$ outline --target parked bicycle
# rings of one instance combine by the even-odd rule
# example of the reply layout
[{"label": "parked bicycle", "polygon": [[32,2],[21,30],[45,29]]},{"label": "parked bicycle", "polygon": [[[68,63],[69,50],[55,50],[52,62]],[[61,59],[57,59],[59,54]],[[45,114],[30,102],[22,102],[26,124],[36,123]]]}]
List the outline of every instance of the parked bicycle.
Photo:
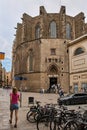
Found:
[{"label": "parked bicycle", "polygon": [[43,107],[39,104],[42,103],[40,101],[36,101],[36,104],[30,107],[30,108],[26,115],[27,120],[32,123],[35,123],[37,119],[37,115],[39,112],[39,110]]},{"label": "parked bicycle", "polygon": [[55,115],[57,115],[57,111],[55,107],[54,106],[56,105],[50,104],[46,106],[46,110],[47,112],[41,116],[39,115],[38,114],[37,121],[37,130],[51,130],[51,123]]},{"label": "parked bicycle", "polygon": [[67,121],[65,125],[63,130],[87,130],[87,110],[84,109],[80,107],[79,108],[79,109],[83,109],[83,112],[84,111],[82,114],[80,110],[79,112],[78,110],[77,115],[74,119],[73,117],[72,119]]},{"label": "parked bicycle", "polygon": [[41,102],[37,101],[36,100],[36,104],[30,107],[30,109],[26,116],[27,116],[27,120],[32,123],[36,122],[36,124],[37,130],[87,130],[87,110],[83,109],[81,113],[81,110],[83,108],[79,107],[80,108],[76,111],[77,110],[70,110],[66,107],[63,105],[59,106],[54,104],[47,104],[43,106],[40,105]]},{"label": "parked bicycle", "polygon": [[34,123],[37,121],[37,117],[38,119],[38,120],[44,116],[45,116],[49,115],[50,111],[49,110],[51,104],[47,104],[43,106],[40,105],[41,102],[40,101],[36,101],[36,104],[30,107],[30,110],[27,112],[26,117],[29,122]]},{"label": "parked bicycle", "polygon": [[54,118],[51,123],[51,130],[62,130],[64,126],[64,125],[70,118],[74,118],[75,115],[73,110],[68,110],[67,107],[63,106],[62,106],[58,108],[57,111],[57,116],[54,116]]}]

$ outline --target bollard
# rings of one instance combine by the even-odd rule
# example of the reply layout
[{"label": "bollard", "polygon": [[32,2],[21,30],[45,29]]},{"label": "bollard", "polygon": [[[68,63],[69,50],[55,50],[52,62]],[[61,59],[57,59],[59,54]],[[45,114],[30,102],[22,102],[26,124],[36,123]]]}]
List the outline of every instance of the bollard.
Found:
[{"label": "bollard", "polygon": [[30,104],[34,104],[34,97],[28,97],[28,106]]}]

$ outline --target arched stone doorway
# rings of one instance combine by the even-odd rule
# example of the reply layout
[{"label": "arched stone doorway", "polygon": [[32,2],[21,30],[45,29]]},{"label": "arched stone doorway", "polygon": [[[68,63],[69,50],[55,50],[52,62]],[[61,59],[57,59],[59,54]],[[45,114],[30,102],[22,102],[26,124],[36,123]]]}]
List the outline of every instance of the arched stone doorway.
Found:
[{"label": "arched stone doorway", "polygon": [[57,84],[57,77],[51,77],[49,78],[50,86],[52,86],[53,84]]},{"label": "arched stone doorway", "polygon": [[47,89],[51,88],[51,86],[55,84],[55,85],[60,83],[60,81],[59,77],[60,79],[59,74],[59,67],[57,65],[53,64],[49,66],[48,71],[48,76],[49,84],[49,88]]}]

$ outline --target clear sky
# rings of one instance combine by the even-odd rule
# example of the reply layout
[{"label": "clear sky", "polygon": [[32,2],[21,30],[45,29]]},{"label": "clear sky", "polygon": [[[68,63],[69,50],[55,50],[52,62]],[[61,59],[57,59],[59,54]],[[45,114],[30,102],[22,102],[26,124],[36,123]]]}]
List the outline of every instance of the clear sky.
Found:
[{"label": "clear sky", "polygon": [[86,17],[85,22],[87,22],[87,0],[0,0],[0,52],[5,52],[5,58],[6,58],[3,62],[3,67],[4,65],[6,69],[8,72],[11,68],[12,49],[13,41],[15,37],[14,36],[16,30],[14,29],[17,25],[18,21],[19,23],[23,22],[21,20],[23,13],[26,13],[33,17],[39,15],[39,8],[40,6],[44,6],[47,12],[50,13],[59,13],[59,12],[61,5],[67,6],[66,7],[66,14],[69,15],[74,16],[81,12],[84,12],[85,16]]}]

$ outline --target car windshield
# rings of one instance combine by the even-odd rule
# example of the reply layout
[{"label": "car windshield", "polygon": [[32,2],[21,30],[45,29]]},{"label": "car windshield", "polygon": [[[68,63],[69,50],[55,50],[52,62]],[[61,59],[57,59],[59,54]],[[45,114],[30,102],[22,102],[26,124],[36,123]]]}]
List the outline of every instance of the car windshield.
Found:
[{"label": "car windshield", "polygon": [[87,94],[83,93],[80,93],[76,94],[68,94],[64,97],[70,97],[77,96],[75,97],[80,96],[87,96]]},{"label": "car windshield", "polygon": [[71,94],[67,94],[66,97],[69,96],[71,96]]},{"label": "car windshield", "polygon": [[72,94],[68,94],[64,97],[72,97],[74,95]]}]

